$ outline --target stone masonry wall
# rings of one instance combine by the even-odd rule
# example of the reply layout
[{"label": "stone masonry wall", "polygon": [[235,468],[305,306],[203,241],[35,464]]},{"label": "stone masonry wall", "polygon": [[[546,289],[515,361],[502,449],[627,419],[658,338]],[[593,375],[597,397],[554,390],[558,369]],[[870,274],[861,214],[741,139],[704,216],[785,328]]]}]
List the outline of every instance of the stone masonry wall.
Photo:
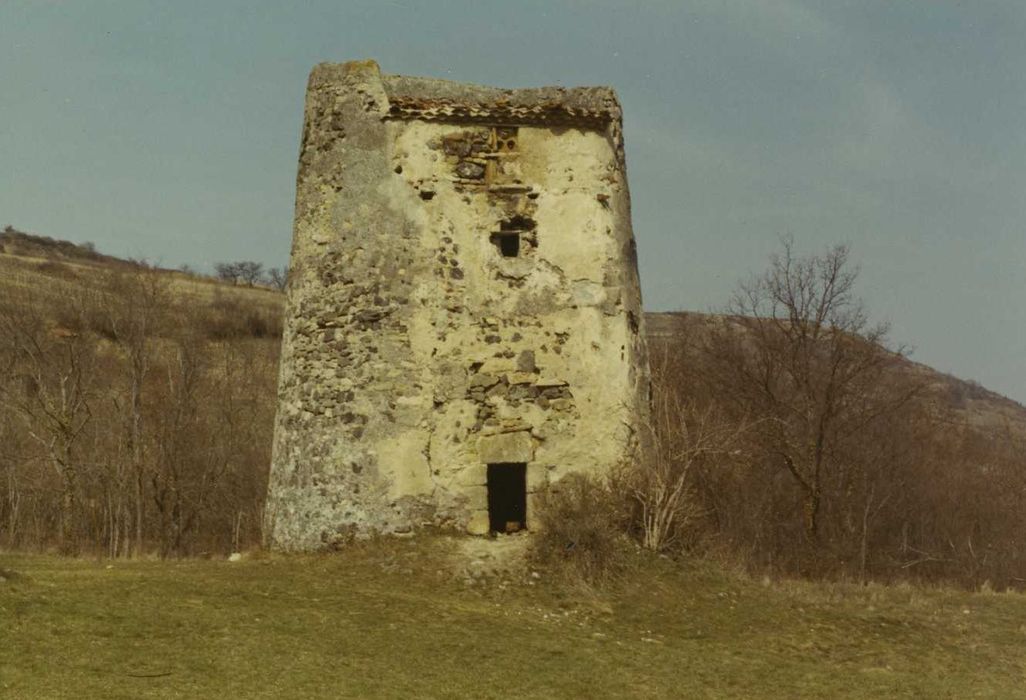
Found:
[{"label": "stone masonry wall", "polygon": [[287,549],[315,549],[370,532],[403,532],[422,525],[447,526],[483,535],[488,529],[485,465],[496,462],[526,462],[529,495],[573,471],[602,471],[635,454],[638,425],[647,412],[648,379],[636,265],[615,95],[605,89],[504,91],[432,80],[382,76],[373,61],[318,66],[310,77],[297,188],[296,214],[267,519],[274,545]]}]

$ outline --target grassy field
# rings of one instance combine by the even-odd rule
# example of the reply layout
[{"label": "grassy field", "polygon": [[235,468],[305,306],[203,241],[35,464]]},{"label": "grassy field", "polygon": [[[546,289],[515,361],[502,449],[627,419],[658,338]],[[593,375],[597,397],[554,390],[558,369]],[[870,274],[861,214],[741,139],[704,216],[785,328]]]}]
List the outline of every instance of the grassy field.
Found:
[{"label": "grassy field", "polygon": [[929,697],[1026,697],[1026,596],[893,587],[759,582],[699,563],[681,565],[640,555],[632,581],[592,594],[549,582],[546,574],[494,576],[471,585],[450,559],[452,540],[426,537],[351,548],[331,556],[261,556],[240,561],[111,562],[0,554],[0,696],[13,698],[284,697],[509,698],[594,697]]}]

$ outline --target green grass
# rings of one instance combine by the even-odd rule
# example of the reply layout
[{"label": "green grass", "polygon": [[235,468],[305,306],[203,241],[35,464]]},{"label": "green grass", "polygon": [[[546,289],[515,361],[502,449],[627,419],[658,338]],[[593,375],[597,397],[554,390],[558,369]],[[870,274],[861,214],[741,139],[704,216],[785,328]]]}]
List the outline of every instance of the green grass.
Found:
[{"label": "green grass", "polygon": [[509,698],[596,697],[928,697],[1026,697],[1026,595],[972,594],[952,590],[755,581],[699,563],[682,565],[640,556],[632,581],[593,595],[548,583],[547,577],[467,586],[445,562],[448,539],[424,538],[357,547],[331,556],[264,556],[243,561],[101,562],[41,556],[0,555],[0,569],[19,573],[0,583],[0,696],[13,698],[282,697]]}]

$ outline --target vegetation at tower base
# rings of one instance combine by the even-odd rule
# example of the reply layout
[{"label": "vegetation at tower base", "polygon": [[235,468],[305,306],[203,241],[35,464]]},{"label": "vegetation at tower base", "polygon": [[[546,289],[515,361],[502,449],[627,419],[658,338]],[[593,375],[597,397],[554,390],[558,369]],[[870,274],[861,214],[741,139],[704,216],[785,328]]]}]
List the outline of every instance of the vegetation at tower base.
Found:
[{"label": "vegetation at tower base", "polygon": [[382,75],[374,62],[318,65],[310,76],[301,152],[267,516],[269,539],[280,549],[307,550],[334,546],[354,536],[444,525],[477,534],[530,527],[534,495],[571,472],[605,473],[621,462],[636,460],[647,409],[648,371],[620,127],[620,110],[613,91],[603,88],[502,90],[429,79]]}]

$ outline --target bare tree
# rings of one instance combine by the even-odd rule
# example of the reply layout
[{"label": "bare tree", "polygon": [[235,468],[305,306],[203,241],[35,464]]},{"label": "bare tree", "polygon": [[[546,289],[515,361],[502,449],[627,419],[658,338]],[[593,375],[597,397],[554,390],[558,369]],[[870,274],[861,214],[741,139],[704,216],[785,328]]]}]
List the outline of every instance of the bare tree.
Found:
[{"label": "bare tree", "polygon": [[76,333],[49,326],[27,306],[19,311],[10,307],[0,309],[0,339],[10,363],[8,371],[13,379],[0,387],[0,401],[22,419],[27,433],[43,450],[47,459],[60,480],[60,540],[62,552],[73,553],[77,551],[76,522],[80,471],[83,466],[77,450],[80,438],[92,418],[92,403],[95,397],[95,348],[93,342]]},{"label": "bare tree", "polygon": [[18,463],[23,455],[21,445],[17,444],[18,431],[14,428],[15,416],[8,403],[4,401],[5,391],[9,391],[13,383],[16,358],[13,347],[8,343],[0,343],[0,494],[0,524],[0,529],[8,546],[14,546],[18,539],[23,496],[19,483]]},{"label": "bare tree", "polygon": [[287,283],[287,269],[283,267],[273,267],[268,270],[268,278],[273,287],[283,292]]},{"label": "bare tree", "polygon": [[252,286],[258,282],[263,278],[264,271],[263,264],[255,261],[236,261],[234,262],[219,262],[215,264],[215,270],[219,279],[236,284],[243,283]]},{"label": "bare tree", "polygon": [[195,492],[205,485],[198,483],[196,465],[206,463],[208,445],[198,446],[196,437],[203,434],[200,424],[199,396],[206,359],[203,344],[197,336],[186,329],[174,337],[162,383],[164,409],[158,418],[158,444],[155,467],[151,473],[152,496],[160,519],[160,552],[163,557],[183,551],[185,537],[197,519],[196,503],[200,498]]},{"label": "bare tree", "polygon": [[218,278],[223,281],[237,284],[240,278],[241,272],[238,267],[238,263],[230,262],[217,262],[215,265],[215,271]]},{"label": "bare tree", "polygon": [[263,276],[263,267],[262,263],[251,261],[240,261],[235,264],[238,271],[239,278],[248,286],[252,286],[261,280]]},{"label": "bare tree", "polygon": [[897,388],[888,378],[888,371],[904,353],[885,349],[888,325],[869,323],[863,304],[854,293],[858,270],[849,264],[849,247],[840,244],[819,255],[797,256],[791,239],[783,239],[781,252],[772,256],[768,270],[741,284],[728,307],[729,316],[711,336],[706,355],[721,397],[743,415],[760,417],[755,433],[759,448],[773,465],[786,471],[801,492],[803,528],[808,538],[815,541],[828,471],[838,468],[840,445],[860,433],[869,423],[906,402],[916,390],[912,387]]},{"label": "bare tree", "polygon": [[124,417],[124,438],[134,483],[135,527],[135,549],[137,554],[141,553],[144,545],[145,501],[145,483],[148,460],[145,451],[143,392],[154,358],[154,343],[170,299],[168,277],[153,267],[141,265],[129,272],[115,271],[108,274],[102,296],[102,305],[107,317],[107,328],[111,338],[124,350],[128,360],[128,391],[121,409]]}]

